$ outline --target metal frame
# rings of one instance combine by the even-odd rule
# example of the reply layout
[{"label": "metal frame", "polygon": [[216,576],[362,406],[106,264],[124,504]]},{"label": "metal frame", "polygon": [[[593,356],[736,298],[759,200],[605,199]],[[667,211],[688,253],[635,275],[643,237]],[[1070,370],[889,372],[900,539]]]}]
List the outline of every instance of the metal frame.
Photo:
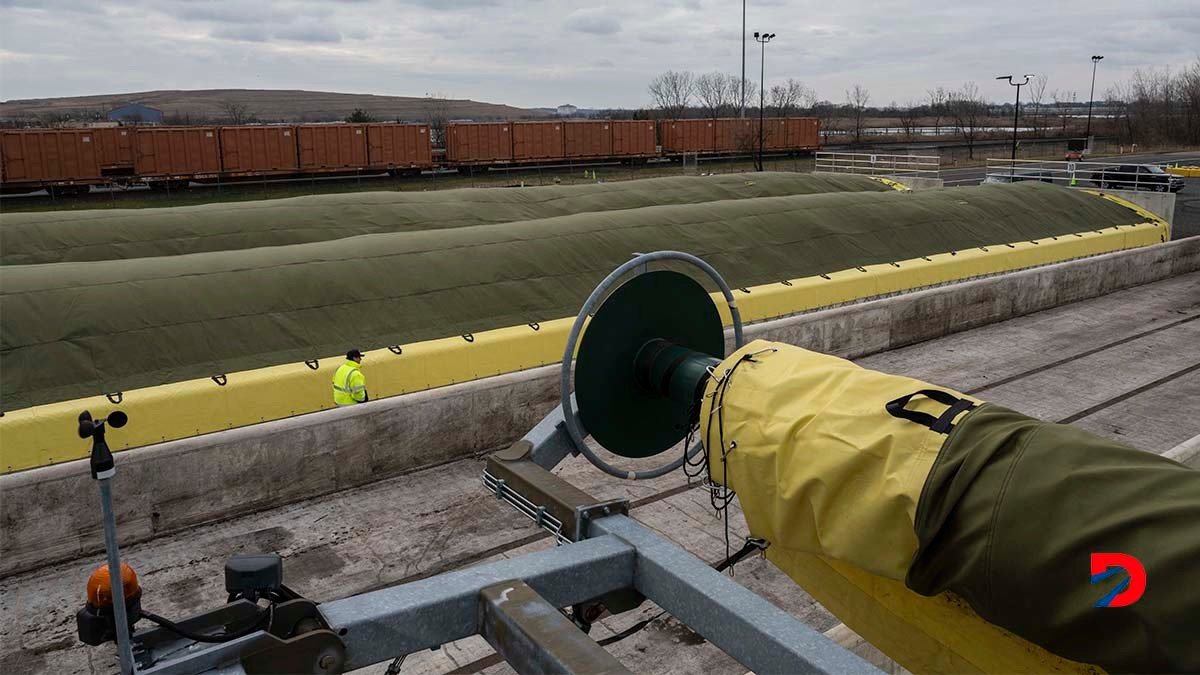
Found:
[{"label": "metal frame", "polygon": [[[550,413],[513,447],[490,458],[484,480],[491,492],[552,532],[559,545],[546,550],[434,576],[414,582],[317,605],[325,628],[290,638],[297,641],[318,632],[325,641],[310,641],[303,648],[329,650],[328,635],[337,635],[345,652],[330,662],[330,672],[357,669],[480,634],[519,670],[544,667],[565,672],[626,672],[623,668],[556,609],[605,602],[613,613],[633,608],[644,595],[754,672],[825,673],[878,673],[875,667],[623,513],[623,501],[597,501],[549,471],[573,451],[560,406]],[[247,654],[257,651],[260,666],[264,648],[280,649],[277,638],[261,631],[227,643],[186,646],[186,640],[164,639],[161,628],[138,633],[141,663],[164,655],[138,673],[244,673],[259,670]],[[241,601],[187,620],[188,626],[220,625],[232,615],[253,611],[249,603]],[[324,651],[296,656],[320,660]]]},{"label": "metal frame", "polygon": [[[1132,175],[1132,181],[1128,180],[1129,173],[1116,173],[1119,166],[1150,167],[1160,165],[1117,161],[1101,162],[996,159],[988,158],[984,183],[1043,182],[1064,186],[1091,189],[1108,189],[1168,191],[1174,180],[1169,173],[1153,180],[1146,180],[1140,170]],[[1102,172],[1112,175],[1108,182],[1093,179],[1093,175]]]},{"label": "metal frame", "polygon": [[940,156],[879,154],[822,151],[815,154],[814,172],[845,173],[873,176],[902,176],[932,178],[940,178]]}]

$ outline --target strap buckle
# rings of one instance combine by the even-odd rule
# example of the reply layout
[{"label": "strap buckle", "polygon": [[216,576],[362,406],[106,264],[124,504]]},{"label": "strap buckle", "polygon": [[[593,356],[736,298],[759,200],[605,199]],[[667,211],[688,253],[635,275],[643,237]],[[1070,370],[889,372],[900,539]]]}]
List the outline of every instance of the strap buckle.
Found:
[{"label": "strap buckle", "polygon": [[[953,420],[961,413],[975,408],[977,404],[966,398],[961,398],[945,391],[930,389],[924,389],[901,397],[889,402],[885,405],[885,410],[894,417],[907,420],[930,428],[933,432],[947,434],[955,427]],[[906,409],[907,404],[915,397],[921,395],[949,407],[938,417],[923,412]]]}]

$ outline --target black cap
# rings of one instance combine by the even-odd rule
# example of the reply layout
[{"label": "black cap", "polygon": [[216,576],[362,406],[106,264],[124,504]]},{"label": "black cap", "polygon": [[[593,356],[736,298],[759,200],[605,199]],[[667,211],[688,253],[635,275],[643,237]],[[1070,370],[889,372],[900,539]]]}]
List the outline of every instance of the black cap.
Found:
[{"label": "black cap", "polygon": [[357,349],[353,349],[347,352],[346,357],[349,361],[357,358],[362,358],[363,356],[362,352]]}]

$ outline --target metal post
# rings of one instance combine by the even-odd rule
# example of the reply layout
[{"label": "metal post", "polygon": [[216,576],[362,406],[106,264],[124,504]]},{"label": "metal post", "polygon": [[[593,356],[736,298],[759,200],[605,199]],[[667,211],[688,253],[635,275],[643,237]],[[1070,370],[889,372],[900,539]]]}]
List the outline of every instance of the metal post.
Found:
[{"label": "metal post", "polygon": [[1104,58],[1102,55],[1093,55],[1091,59],[1093,63],[1093,74],[1091,82],[1087,120],[1085,136],[1088,140],[1088,150],[1091,151],[1091,130],[1092,111],[1094,96],[1094,89],[1096,73],[1098,62]]},{"label": "metal post", "polygon": [[760,101],[759,148],[757,164],[757,171],[764,171],[764,139],[765,95],[765,45],[776,36],[772,33],[766,33],[754,32],[754,39],[761,44],[760,67]]},{"label": "metal post", "polygon": [[760,99],[759,152],[758,171],[764,171],[764,128],[765,106],[765,45],[767,41],[764,39],[761,44],[760,67]]},{"label": "metal post", "polygon": [[998,76],[996,80],[1007,80],[1009,84],[1017,87],[1016,102],[1014,114],[1013,138],[1012,142],[1011,161],[1010,166],[1015,173],[1015,166],[1017,143],[1017,134],[1019,114],[1020,87],[1028,84],[1032,74],[1025,74],[1023,82],[1013,82],[1013,75],[1002,76]]},{"label": "metal post", "polygon": [[128,620],[124,599],[123,581],[120,568],[120,560],[112,501],[111,487],[110,483],[115,473],[115,468],[98,475],[101,495],[102,517],[104,529],[105,542],[117,635],[117,645],[122,675],[133,675],[133,661]]},{"label": "metal post", "polygon": [[1017,145],[1018,122],[1019,118],[1019,112],[1020,90],[1021,84],[1016,84],[1016,101],[1014,109],[1014,118],[1013,137],[1011,158],[1015,164]]},{"label": "metal post", "polygon": [[742,40],[741,59],[741,78],[740,85],[741,89],[740,100],[740,117],[745,119],[745,55],[746,43],[745,39],[746,31],[746,0],[742,1],[742,31],[741,36]]}]

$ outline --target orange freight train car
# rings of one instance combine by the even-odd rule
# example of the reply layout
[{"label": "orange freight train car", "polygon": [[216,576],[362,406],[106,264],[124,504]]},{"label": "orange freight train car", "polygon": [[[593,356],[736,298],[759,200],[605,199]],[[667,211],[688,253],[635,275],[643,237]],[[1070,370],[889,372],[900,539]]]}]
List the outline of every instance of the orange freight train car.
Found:
[{"label": "orange freight train car", "polygon": [[418,173],[433,166],[431,133],[428,124],[381,123],[367,125],[368,153],[368,165],[374,169],[385,169],[392,173]]},{"label": "orange freight train car", "polygon": [[89,191],[88,185],[103,182],[100,164],[97,138],[94,129],[46,129],[42,130],[13,130],[0,133],[0,183],[6,191],[30,191],[46,187],[60,193]]},{"label": "orange freight train car", "polygon": [[512,157],[514,162],[528,162],[540,160],[561,160],[565,158],[563,129],[563,123],[558,121],[544,122],[512,122]]},{"label": "orange freight train car", "polygon": [[367,127],[361,124],[312,124],[296,126],[296,136],[298,147],[298,168],[306,172],[336,171],[365,168],[368,164]]},{"label": "orange freight train car", "polygon": [[220,129],[221,166],[223,173],[235,176],[247,176],[277,173],[295,173],[298,169],[298,150],[294,126],[227,126]]},{"label": "orange freight train car", "polygon": [[[662,150],[664,154],[698,153],[730,154],[756,151],[758,147],[758,118],[734,118],[667,120],[662,121]],[[819,121],[814,118],[787,117],[764,119],[764,149],[780,152],[810,151],[818,148]]]},{"label": "orange freight train car", "polygon": [[135,161],[134,130],[126,127],[113,127],[95,129],[98,148],[101,173],[106,176],[129,176],[133,174]]},{"label": "orange freight train car", "polygon": [[621,157],[651,157],[658,154],[655,122],[646,120],[613,120],[609,122],[612,132],[612,151],[614,156]]},{"label": "orange freight train car", "polygon": [[512,123],[506,122],[496,123],[450,123],[445,126],[446,159],[452,165],[463,166],[512,162],[513,155]]},{"label": "orange freight train car", "polygon": [[138,178],[144,180],[153,187],[162,183],[184,183],[191,178],[215,178],[221,170],[221,160],[218,127],[137,127],[134,132],[135,172]]},{"label": "orange freight train car", "polygon": [[567,159],[615,159],[639,157],[650,157],[657,154],[656,130],[654,121],[618,120],[579,120],[563,122],[564,154]]},{"label": "orange freight train car", "polygon": [[662,146],[663,152],[667,154],[692,153],[710,153],[715,151],[715,125],[713,119],[686,119],[684,120],[663,120],[661,124]]},{"label": "orange freight train car", "polygon": [[574,159],[605,158],[613,155],[613,131],[611,122],[607,120],[580,120],[563,122],[563,153],[566,158]]}]

